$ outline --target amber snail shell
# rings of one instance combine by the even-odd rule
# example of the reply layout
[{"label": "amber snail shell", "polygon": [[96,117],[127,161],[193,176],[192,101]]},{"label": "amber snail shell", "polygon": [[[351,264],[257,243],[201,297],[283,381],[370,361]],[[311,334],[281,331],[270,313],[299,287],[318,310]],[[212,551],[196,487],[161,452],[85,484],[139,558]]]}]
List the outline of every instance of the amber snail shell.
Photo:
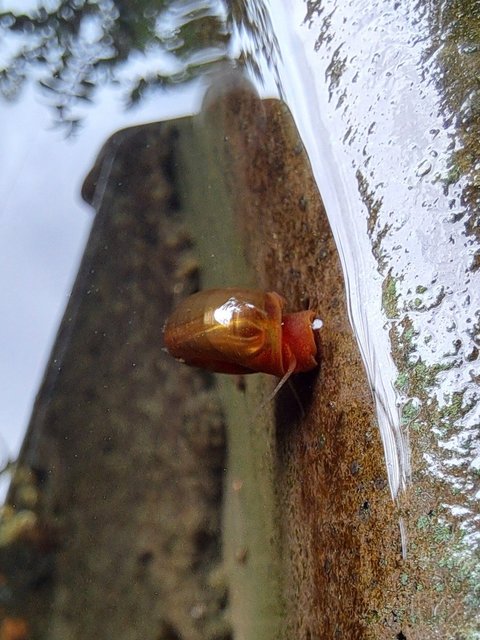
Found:
[{"label": "amber snail shell", "polygon": [[164,342],[169,353],[175,358],[189,365],[200,367],[216,372],[232,374],[243,374],[261,372],[284,378],[293,373],[308,371],[318,366],[318,351],[314,333],[321,325],[321,321],[315,318],[315,312],[310,310],[284,314],[285,299],[277,293],[239,288],[208,289],[194,294],[182,301],[167,320],[164,330]]}]

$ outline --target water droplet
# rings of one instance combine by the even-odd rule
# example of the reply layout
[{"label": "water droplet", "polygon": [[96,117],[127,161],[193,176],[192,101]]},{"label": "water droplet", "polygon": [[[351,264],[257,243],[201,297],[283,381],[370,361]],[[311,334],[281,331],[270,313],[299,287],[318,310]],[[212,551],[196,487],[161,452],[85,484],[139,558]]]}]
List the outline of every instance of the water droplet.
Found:
[{"label": "water droplet", "polygon": [[416,176],[419,177],[423,177],[428,174],[431,170],[432,169],[432,165],[430,161],[429,160],[425,160],[421,162],[417,168],[416,172]]}]

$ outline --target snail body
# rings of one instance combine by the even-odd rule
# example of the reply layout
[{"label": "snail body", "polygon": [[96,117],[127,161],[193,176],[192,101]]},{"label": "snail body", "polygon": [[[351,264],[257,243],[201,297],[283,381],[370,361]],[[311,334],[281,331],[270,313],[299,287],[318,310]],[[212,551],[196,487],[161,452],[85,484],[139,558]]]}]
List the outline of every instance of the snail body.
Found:
[{"label": "snail body", "polygon": [[311,310],[284,314],[285,299],[277,293],[237,288],[225,288],[201,291],[185,299],[173,312],[166,322],[164,333],[165,346],[173,357],[189,365],[227,374],[243,374],[261,372],[287,379],[292,373],[308,371],[317,366],[317,347],[313,330],[322,324],[315,320],[315,313]]}]

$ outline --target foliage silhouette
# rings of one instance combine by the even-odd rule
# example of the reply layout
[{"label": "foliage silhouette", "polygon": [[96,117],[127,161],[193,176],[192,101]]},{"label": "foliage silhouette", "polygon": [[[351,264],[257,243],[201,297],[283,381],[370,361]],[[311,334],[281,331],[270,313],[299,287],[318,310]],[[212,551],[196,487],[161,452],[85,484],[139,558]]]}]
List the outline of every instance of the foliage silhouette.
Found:
[{"label": "foliage silhouette", "polygon": [[[3,57],[6,61],[0,71],[0,94],[9,99],[15,99],[28,78],[37,83],[48,96],[60,122],[74,128],[79,124],[78,105],[93,101],[96,90],[106,84],[119,84],[124,90],[127,106],[138,103],[148,90],[190,81],[215,64],[226,61],[237,67],[245,67],[261,81],[262,76],[259,58],[263,57],[274,69],[279,47],[271,31],[268,14],[262,2],[235,0],[225,4],[214,0],[191,2],[181,0],[60,0],[54,8],[41,7],[30,13],[21,10],[0,12],[0,39],[6,45]],[[237,45],[234,36],[239,33],[248,34],[247,44]]]}]

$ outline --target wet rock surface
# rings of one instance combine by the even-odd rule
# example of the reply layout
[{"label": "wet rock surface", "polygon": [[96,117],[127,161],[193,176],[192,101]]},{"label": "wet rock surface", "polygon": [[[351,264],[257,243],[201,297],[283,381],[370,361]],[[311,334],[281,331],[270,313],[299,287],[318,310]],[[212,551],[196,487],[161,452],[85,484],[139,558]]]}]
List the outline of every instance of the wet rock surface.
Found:
[{"label": "wet rock surface", "polygon": [[[341,255],[346,280],[351,318],[374,394],[392,492],[398,498],[404,524],[407,555],[397,589],[406,589],[408,606],[402,612],[402,632],[408,638],[476,638],[480,631],[478,592],[479,576],[479,509],[478,476],[479,457],[478,328],[480,282],[478,274],[478,123],[476,71],[478,64],[479,3],[441,2],[431,6],[408,2],[387,7],[379,1],[368,6],[356,1],[296,4],[296,32],[302,40],[307,65],[318,93],[306,90],[308,116],[318,131],[323,125],[324,137],[305,139]],[[329,185],[336,185],[333,197]]]}]

